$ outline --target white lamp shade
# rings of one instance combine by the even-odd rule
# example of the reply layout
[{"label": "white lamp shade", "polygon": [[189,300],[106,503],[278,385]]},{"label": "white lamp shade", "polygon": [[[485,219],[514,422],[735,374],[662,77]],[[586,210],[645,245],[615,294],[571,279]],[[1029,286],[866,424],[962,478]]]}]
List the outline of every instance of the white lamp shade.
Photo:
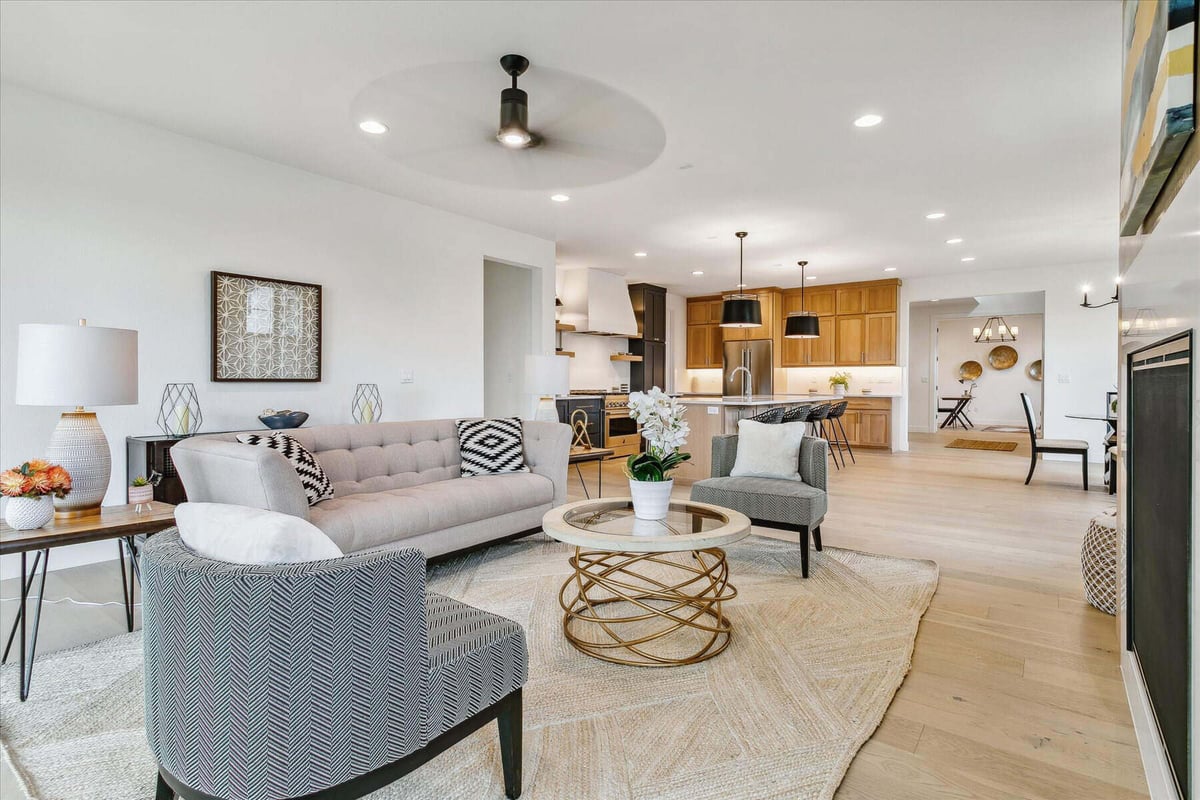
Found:
[{"label": "white lamp shade", "polygon": [[18,357],[16,385],[16,403],[20,405],[47,406],[93,406],[134,404],[138,402],[138,332],[133,330],[75,325],[41,324],[21,324],[19,328]]},{"label": "white lamp shade", "polygon": [[569,357],[556,355],[527,355],[526,360],[526,390],[531,394],[542,396],[560,395],[569,393]]}]

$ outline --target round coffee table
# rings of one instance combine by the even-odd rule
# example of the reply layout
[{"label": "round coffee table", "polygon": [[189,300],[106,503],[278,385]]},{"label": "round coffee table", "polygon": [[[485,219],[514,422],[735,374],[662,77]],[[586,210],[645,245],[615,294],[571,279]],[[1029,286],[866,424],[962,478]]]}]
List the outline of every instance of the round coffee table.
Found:
[{"label": "round coffee table", "polygon": [[696,663],[714,657],[728,646],[733,626],[722,610],[722,603],[736,597],[722,547],[749,535],[750,519],[735,510],[698,502],[672,501],[665,519],[650,521],[635,518],[630,497],[579,501],[550,510],[543,518],[543,528],[552,538],[576,546],[570,561],[574,573],[560,588],[564,636],[577,650],[596,658],[620,664],[663,667]]}]

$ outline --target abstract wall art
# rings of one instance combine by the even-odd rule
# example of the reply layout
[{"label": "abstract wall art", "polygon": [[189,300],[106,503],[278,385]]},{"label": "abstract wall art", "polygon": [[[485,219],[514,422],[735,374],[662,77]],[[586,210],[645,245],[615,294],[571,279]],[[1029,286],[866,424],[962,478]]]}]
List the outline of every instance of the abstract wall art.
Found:
[{"label": "abstract wall art", "polygon": [[212,273],[212,380],[220,382],[259,381],[320,382],[321,376],[322,288],[318,285],[218,272]]}]

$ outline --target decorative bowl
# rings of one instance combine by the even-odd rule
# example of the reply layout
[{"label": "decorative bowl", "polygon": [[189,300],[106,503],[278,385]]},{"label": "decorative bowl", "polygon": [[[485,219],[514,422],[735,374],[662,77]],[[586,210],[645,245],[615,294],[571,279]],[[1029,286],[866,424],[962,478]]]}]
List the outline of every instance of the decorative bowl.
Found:
[{"label": "decorative bowl", "polygon": [[1038,359],[1029,364],[1026,371],[1029,378],[1036,381],[1043,381],[1043,367],[1042,360]]},{"label": "decorative bowl", "polygon": [[959,368],[959,378],[962,380],[976,380],[983,374],[983,366],[977,361],[969,360],[962,363]]},{"label": "decorative bowl", "polygon": [[268,428],[278,430],[296,428],[300,427],[310,416],[307,412],[300,411],[282,410],[269,415],[261,415],[257,418]]},{"label": "decorative bowl", "polygon": [[1013,348],[1007,345],[999,345],[991,350],[988,355],[988,363],[993,369],[1000,370],[1005,370],[1011,368],[1017,363],[1018,357],[1017,351]]}]

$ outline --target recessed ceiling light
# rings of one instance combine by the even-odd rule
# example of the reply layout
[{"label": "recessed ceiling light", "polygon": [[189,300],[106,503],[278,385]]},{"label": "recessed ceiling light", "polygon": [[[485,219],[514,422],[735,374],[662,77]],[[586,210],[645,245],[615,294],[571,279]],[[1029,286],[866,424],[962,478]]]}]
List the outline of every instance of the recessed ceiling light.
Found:
[{"label": "recessed ceiling light", "polygon": [[946,216],[945,212],[939,212],[932,212],[925,215],[926,220],[936,220],[944,218]]},{"label": "recessed ceiling light", "polygon": [[643,251],[639,251],[634,253],[634,257],[643,258],[647,256],[647,253]]},{"label": "recessed ceiling light", "polygon": [[693,270],[691,274],[695,276],[700,276],[704,274],[705,273],[701,270]]},{"label": "recessed ceiling light", "polygon": [[384,124],[375,120],[365,120],[359,123],[360,130],[369,134],[379,135],[388,132],[388,127]]},{"label": "recessed ceiling light", "polygon": [[718,238],[716,235],[713,235],[706,237],[708,240],[714,240]]},{"label": "recessed ceiling light", "polygon": [[551,195],[550,199],[556,202],[565,202],[571,199],[567,194],[557,194]]},{"label": "recessed ceiling light", "polygon": [[964,257],[960,260],[963,262],[972,262],[976,260],[975,257],[971,256],[966,256],[968,257]]},{"label": "recessed ceiling light", "polygon": [[893,266],[891,267],[886,267],[882,270],[885,272],[893,272],[897,270],[897,268]]},{"label": "recessed ceiling light", "polygon": [[817,279],[817,277],[815,276],[807,276],[807,280],[812,281]]},{"label": "recessed ceiling light", "polygon": [[866,114],[854,120],[854,126],[862,128],[873,127],[879,125],[883,120],[882,116],[875,114]]},{"label": "recessed ceiling light", "polygon": [[961,244],[964,240],[958,236],[954,238],[946,239],[945,243],[949,245]]}]

